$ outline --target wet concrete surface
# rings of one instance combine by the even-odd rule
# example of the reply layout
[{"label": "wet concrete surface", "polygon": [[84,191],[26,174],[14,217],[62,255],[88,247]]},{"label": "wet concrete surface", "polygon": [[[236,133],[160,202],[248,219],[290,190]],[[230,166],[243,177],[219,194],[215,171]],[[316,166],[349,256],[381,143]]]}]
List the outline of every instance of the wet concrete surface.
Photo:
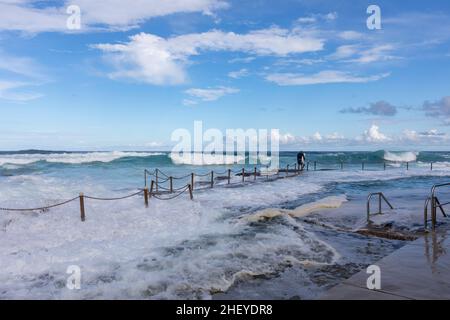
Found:
[{"label": "wet concrete surface", "polygon": [[450,250],[450,228],[446,227],[429,233],[410,243],[374,264],[380,267],[381,275],[381,290],[368,290],[367,285],[367,280],[370,274],[363,270],[340,284],[332,288],[317,299],[332,300],[366,300],[431,299],[450,299]]}]

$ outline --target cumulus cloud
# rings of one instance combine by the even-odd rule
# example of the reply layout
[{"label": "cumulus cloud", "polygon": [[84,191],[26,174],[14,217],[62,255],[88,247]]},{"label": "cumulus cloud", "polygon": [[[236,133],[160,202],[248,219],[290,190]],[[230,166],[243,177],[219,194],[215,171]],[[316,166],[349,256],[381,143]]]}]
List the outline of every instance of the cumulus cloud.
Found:
[{"label": "cumulus cloud", "polygon": [[381,116],[393,116],[397,114],[397,107],[385,101],[377,101],[379,102],[371,103],[368,107],[348,108],[343,109],[339,112],[344,113],[365,114]]},{"label": "cumulus cloud", "polygon": [[426,116],[431,117],[442,120],[443,124],[448,125],[450,125],[450,96],[445,96],[439,100],[431,102],[432,101],[425,101],[422,106],[423,111],[424,111]]},{"label": "cumulus cloud", "polygon": [[192,88],[185,91],[185,93],[191,96],[192,97],[200,99],[202,101],[215,101],[222,97],[226,95],[237,93],[240,91],[239,89],[227,87],[219,86],[221,87],[209,88]]},{"label": "cumulus cloud", "polygon": [[387,73],[369,76],[360,76],[351,74],[347,72],[338,71],[332,70],[328,70],[309,75],[302,74],[286,73],[280,73],[270,74],[266,76],[266,80],[273,82],[281,86],[294,86],[309,85],[318,84],[341,83],[365,83],[379,80],[389,76],[391,74]]},{"label": "cumulus cloud", "polygon": [[223,9],[228,8],[228,3],[222,0],[172,0],[168,1],[152,0],[134,0],[131,4],[126,1],[118,0],[77,0],[75,3],[69,0],[63,1],[60,5],[50,2],[47,6],[43,6],[44,2],[37,0],[2,0],[0,3],[0,30],[15,30],[35,33],[38,32],[54,31],[67,32],[66,21],[68,17],[66,9],[70,4],[75,4],[80,7],[82,14],[82,22],[83,26],[80,31],[88,31],[93,27],[100,25],[116,29],[128,29],[134,27],[147,20],[156,17],[164,16],[177,13],[184,13],[199,12],[208,15],[212,15],[217,11]]},{"label": "cumulus cloud", "polygon": [[202,33],[187,34],[168,38],[163,38],[152,34],[142,33],[130,37],[130,41],[126,43],[108,44],[99,44],[92,46],[107,54],[108,59],[115,69],[109,76],[114,79],[121,78],[127,78],[158,85],[167,84],[177,84],[184,83],[187,78],[185,69],[190,57],[198,55],[205,51],[219,51],[242,52],[266,56],[285,56],[290,54],[317,51],[323,49],[323,40],[300,34],[289,30],[276,27],[268,29],[257,30],[244,34],[214,30]]},{"label": "cumulus cloud", "polygon": [[364,131],[364,132],[362,136],[362,140],[368,142],[377,142],[375,143],[390,141],[391,139],[384,134],[380,132],[380,128],[377,125],[373,124],[368,130]]}]

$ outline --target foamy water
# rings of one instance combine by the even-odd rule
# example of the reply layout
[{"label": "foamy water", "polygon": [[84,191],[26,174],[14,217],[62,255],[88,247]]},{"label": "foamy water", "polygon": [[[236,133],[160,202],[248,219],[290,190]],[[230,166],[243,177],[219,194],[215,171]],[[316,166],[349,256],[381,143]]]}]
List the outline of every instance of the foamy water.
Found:
[{"label": "foamy water", "polygon": [[[147,209],[141,196],[111,203],[86,200],[86,223],[79,220],[79,206],[77,202],[45,212],[0,212],[0,298],[63,298],[76,299],[131,298],[144,299],[179,298],[210,299],[217,293],[232,292],[263,277],[272,286],[293,269],[301,272],[305,287],[296,289],[302,298],[312,297],[326,286],[344,276],[339,270],[325,284],[317,284],[315,274],[341,266],[346,269],[360,268],[397,248],[398,243],[337,232],[343,227],[354,228],[365,220],[365,207],[347,216],[333,213],[372,191],[397,190],[395,201],[400,208],[395,212],[378,218],[380,223],[395,221],[406,228],[420,223],[421,213],[409,210],[409,202],[402,197],[401,190],[417,190],[416,198],[425,197],[430,184],[450,178],[447,166],[438,166],[432,172],[427,166],[418,164],[408,171],[403,167],[392,167],[388,170],[361,171],[356,163],[343,171],[308,171],[297,177],[266,182],[262,177],[255,184],[250,177],[244,186],[227,187],[221,180],[215,188],[194,192],[194,202],[185,194],[171,201],[151,200]],[[0,207],[25,207],[50,204],[74,197],[80,192],[90,195],[111,197],[133,192],[143,186],[143,169],[160,167],[173,174],[187,173],[192,169],[210,171],[211,167],[176,165],[166,153],[90,153],[71,154],[21,155],[0,155],[3,163],[0,168]],[[82,290],[68,290],[65,286],[67,278],[66,270],[69,265],[79,265],[82,271]],[[351,249],[369,245],[376,250],[366,256]],[[5,158],[26,159],[40,159],[27,164],[3,161]],[[296,155],[282,155],[282,162],[291,163]],[[324,228],[309,222],[316,219],[331,228]],[[341,157],[342,154],[328,154],[321,157]],[[218,166],[212,168],[224,170],[231,167]],[[239,183],[241,177],[234,177],[233,182]],[[278,288],[272,292],[284,291]]]}]

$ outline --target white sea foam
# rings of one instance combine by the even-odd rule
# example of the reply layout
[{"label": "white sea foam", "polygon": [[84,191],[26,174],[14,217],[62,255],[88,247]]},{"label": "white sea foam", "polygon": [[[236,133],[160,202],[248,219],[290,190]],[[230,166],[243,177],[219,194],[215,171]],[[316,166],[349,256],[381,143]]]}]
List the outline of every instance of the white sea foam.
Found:
[{"label": "white sea foam", "polygon": [[293,217],[302,217],[308,215],[313,212],[323,209],[339,208],[347,199],[345,195],[341,195],[339,196],[331,196],[309,203],[300,206],[292,210],[286,209],[270,208],[259,211],[251,215],[243,217],[248,221],[253,222],[269,219],[279,216],[286,215]]},{"label": "white sea foam", "polygon": [[385,151],[384,154],[384,160],[388,161],[397,162],[412,162],[417,160],[418,152],[397,152]]},{"label": "white sea foam", "polygon": [[[342,222],[342,217],[324,209],[338,207],[346,201],[345,195],[324,198],[291,210],[273,209],[279,219],[260,219],[256,213],[261,212],[260,208],[269,208],[321,192],[330,181],[341,182],[364,181],[368,184],[393,179],[418,176],[447,176],[449,171],[442,169],[419,168],[408,171],[399,167],[383,171],[339,171],[305,172],[297,177],[233,188],[223,187],[194,192],[194,202],[185,194],[171,201],[160,201],[152,197],[149,208],[145,208],[143,199],[138,197],[116,202],[102,202],[86,199],[86,222],[80,222],[78,201],[43,213],[31,213],[1,212],[0,221],[0,298],[65,298],[69,299],[110,298],[210,298],[213,293],[226,290],[237,281],[260,275],[271,276],[292,265],[319,265],[336,263],[339,256],[332,241],[324,242],[315,234],[305,229],[298,218],[319,210],[324,217]],[[135,190],[113,191],[124,179],[109,181],[110,177],[99,168],[100,175],[90,173],[83,175],[32,174],[2,177],[0,185],[0,207],[25,207],[50,204],[76,196],[80,190],[89,195],[111,197]],[[80,266],[82,271],[82,290],[65,289],[67,267],[74,264]],[[404,216],[390,215],[378,218],[388,220],[402,217],[407,222],[406,209]],[[354,212],[357,221],[366,219],[360,208]],[[393,204],[397,207],[398,203],[394,197]],[[313,215],[304,219],[313,219]]]},{"label": "white sea foam", "polygon": [[241,163],[244,163],[246,158],[247,157],[239,155],[215,154],[211,155],[200,153],[186,153],[182,154],[176,153],[171,153],[169,156],[173,163],[179,165],[194,165],[198,166],[211,165],[229,165]]},{"label": "white sea foam", "polygon": [[111,152],[98,152],[76,153],[64,153],[42,154],[24,154],[2,155],[0,157],[0,166],[7,164],[24,165],[34,163],[40,161],[44,161],[52,163],[57,163],[76,164],[96,162],[102,162],[107,163],[125,157],[144,157],[160,155],[164,154],[162,153],[128,152],[117,151]]}]

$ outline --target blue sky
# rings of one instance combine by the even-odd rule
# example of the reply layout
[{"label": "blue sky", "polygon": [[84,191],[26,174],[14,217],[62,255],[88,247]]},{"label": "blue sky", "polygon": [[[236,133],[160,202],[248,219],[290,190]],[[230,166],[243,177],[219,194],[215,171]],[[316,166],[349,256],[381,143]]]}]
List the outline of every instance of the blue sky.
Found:
[{"label": "blue sky", "polygon": [[[319,0],[241,1],[225,0],[119,1],[115,0],[75,1],[0,0],[0,150],[12,150],[33,148],[74,150],[127,149],[165,149],[171,147],[170,134],[177,128],[192,129],[194,120],[202,120],[205,128],[233,128],[280,129],[282,149],[328,150],[379,149],[448,149],[450,142],[450,3],[446,1],[335,1]],[[69,30],[65,24],[69,16],[65,11],[71,3],[81,8],[81,30]],[[367,29],[367,6],[377,4],[381,10],[381,30]]]}]

